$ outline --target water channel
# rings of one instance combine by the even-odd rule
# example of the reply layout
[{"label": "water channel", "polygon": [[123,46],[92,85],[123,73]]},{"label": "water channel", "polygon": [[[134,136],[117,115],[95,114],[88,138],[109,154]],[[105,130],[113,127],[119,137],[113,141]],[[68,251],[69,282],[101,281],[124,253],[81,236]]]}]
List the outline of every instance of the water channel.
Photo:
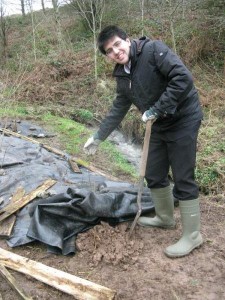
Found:
[{"label": "water channel", "polygon": [[142,145],[139,145],[134,143],[130,140],[125,137],[120,131],[116,130],[114,130],[108,138],[112,143],[114,143],[118,150],[122,153],[129,163],[133,165],[137,171],[138,172],[139,172],[140,164],[142,149]]}]

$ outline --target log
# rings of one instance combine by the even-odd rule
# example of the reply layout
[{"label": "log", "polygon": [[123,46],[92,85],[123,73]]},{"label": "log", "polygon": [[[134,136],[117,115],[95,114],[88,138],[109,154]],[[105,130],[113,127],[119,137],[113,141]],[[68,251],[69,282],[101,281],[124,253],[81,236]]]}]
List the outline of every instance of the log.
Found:
[{"label": "log", "polygon": [[6,250],[0,248],[0,263],[6,267],[17,271],[30,276],[51,286],[61,291],[74,296],[78,300],[111,300],[115,299],[116,292],[108,288],[78,277],[60,270],[53,268],[43,264],[18,255]]},{"label": "log", "polygon": [[32,297],[29,297],[25,295],[24,291],[20,288],[16,282],[15,278],[12,276],[4,266],[0,264],[0,272],[5,279],[6,279],[10,286],[14,289],[21,299],[26,300],[32,300]]},{"label": "log", "polygon": [[15,212],[23,207],[38,196],[38,195],[48,189],[56,183],[56,181],[51,179],[47,179],[45,182],[36,189],[25,196],[18,200],[18,199],[13,203],[11,203],[7,205],[0,210],[0,222],[4,220]]}]

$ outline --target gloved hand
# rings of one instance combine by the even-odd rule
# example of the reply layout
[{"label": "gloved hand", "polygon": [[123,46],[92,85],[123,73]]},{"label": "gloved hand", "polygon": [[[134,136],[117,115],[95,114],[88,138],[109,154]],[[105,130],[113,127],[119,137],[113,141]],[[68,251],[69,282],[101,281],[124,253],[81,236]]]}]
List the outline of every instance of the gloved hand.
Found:
[{"label": "gloved hand", "polygon": [[83,149],[86,154],[90,155],[94,155],[96,152],[98,147],[101,142],[101,140],[97,139],[93,136],[89,138],[85,144]]},{"label": "gloved hand", "polygon": [[147,122],[149,120],[155,121],[157,119],[158,115],[154,110],[155,109],[150,108],[149,110],[146,110],[142,116],[142,120],[143,122]]}]

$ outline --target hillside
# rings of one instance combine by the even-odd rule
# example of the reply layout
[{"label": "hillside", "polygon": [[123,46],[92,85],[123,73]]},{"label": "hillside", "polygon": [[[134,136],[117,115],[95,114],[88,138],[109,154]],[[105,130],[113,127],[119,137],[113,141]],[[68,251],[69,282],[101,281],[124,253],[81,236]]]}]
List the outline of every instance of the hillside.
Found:
[{"label": "hillside", "polygon": [[[63,5],[58,11],[50,10],[29,13],[25,17],[17,16],[7,19],[7,46],[2,48],[2,65],[1,74],[3,114],[6,107],[18,106],[24,106],[28,113],[38,117],[44,113],[51,113],[56,116],[65,117],[87,125],[98,125],[109,109],[115,93],[115,85],[111,75],[113,66],[97,53],[97,69],[98,77],[97,81],[95,75],[93,35],[84,18],[80,17],[76,6]],[[209,1],[203,1],[194,8],[193,3],[184,1],[183,6],[177,5],[174,11],[172,7],[165,4],[161,6],[154,6],[152,2],[147,3],[145,9],[145,22],[139,22],[138,18],[133,18],[131,23],[125,20],[140,14],[140,7],[132,3],[126,15],[123,2],[113,4],[107,3],[103,16],[102,25],[114,22],[125,28],[132,38],[143,34],[155,38],[161,39],[176,50],[193,73],[200,96],[205,115],[199,138],[199,147],[197,175],[201,191],[205,193],[223,193],[224,187],[224,150],[225,146],[223,125],[224,117],[224,59],[223,52],[225,43],[220,1],[214,5]],[[133,108],[121,125],[121,129],[126,136],[140,143],[143,137],[143,126],[140,121],[140,115]],[[169,11],[173,12],[173,18],[168,17]]]},{"label": "hillside", "polygon": [[[177,260],[172,260],[165,257],[163,250],[166,246],[179,237],[181,230],[179,211],[176,206],[175,215],[177,226],[175,230],[148,229],[137,226],[131,241],[127,237],[127,230],[130,224],[126,222],[112,228],[104,222],[79,236],[76,242],[78,250],[75,256],[54,255],[46,252],[46,245],[37,242],[11,249],[6,243],[4,239],[0,239],[0,247],[23,256],[108,287],[117,291],[117,299],[131,300],[135,299],[172,300],[184,299],[209,300],[225,299],[224,282],[225,256],[224,252],[225,234],[224,220],[225,198],[225,107],[224,102],[225,94],[224,67],[225,29],[222,12],[224,8],[223,1],[181,1],[152,1],[145,2],[144,16],[138,1],[105,1],[106,4],[101,26],[114,23],[124,27],[132,38],[144,35],[163,40],[180,55],[194,75],[195,82],[204,112],[204,118],[199,135],[196,172],[196,176],[200,189],[202,231],[205,243],[200,249],[196,249],[191,255]],[[98,53],[95,56],[92,32],[85,21],[79,14],[77,7],[65,5],[61,7],[57,11],[51,10],[29,13],[25,16],[14,16],[7,18],[7,44],[0,43],[1,57],[0,108],[1,120],[13,124],[22,119],[41,126],[55,135],[49,141],[50,145],[77,157],[85,164],[89,164],[121,180],[137,183],[138,175],[126,160],[110,142],[105,142],[95,157],[87,157],[82,150],[84,143],[106,114],[114,98],[115,92],[115,82],[111,75],[113,66]],[[21,287],[34,299],[72,299],[72,297],[17,272],[11,272]],[[139,144],[143,142],[144,127],[136,109],[132,108],[118,129],[127,137]],[[0,298],[11,300],[17,299],[17,294],[7,285],[5,280],[0,280]],[[97,79],[95,71],[95,57],[97,60]]]}]

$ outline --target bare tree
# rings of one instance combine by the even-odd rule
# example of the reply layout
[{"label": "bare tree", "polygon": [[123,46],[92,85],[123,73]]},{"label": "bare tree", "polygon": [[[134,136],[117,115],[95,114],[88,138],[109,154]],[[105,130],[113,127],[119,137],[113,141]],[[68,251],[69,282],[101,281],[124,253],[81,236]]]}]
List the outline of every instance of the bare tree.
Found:
[{"label": "bare tree", "polygon": [[59,45],[60,48],[63,48],[64,43],[63,42],[63,37],[61,27],[61,23],[59,10],[60,2],[59,0],[52,0],[53,9],[54,13],[54,18],[56,26],[57,33]]},{"label": "bare tree", "polygon": [[45,15],[46,10],[45,9],[45,5],[44,0],[41,0],[42,11],[44,12]]},{"label": "bare tree", "polygon": [[36,29],[34,19],[33,2],[33,0],[27,0],[27,2],[26,3],[29,9],[29,11],[31,15],[32,30],[33,44],[33,48],[34,58],[36,62],[37,57],[36,40]]},{"label": "bare tree", "polygon": [[95,74],[95,78],[96,80],[98,76],[97,67],[97,35],[98,33],[101,29],[102,20],[105,6],[105,0],[73,0],[69,3],[76,9],[77,9],[82,18],[85,23],[87,28],[92,32],[93,38],[94,56]]},{"label": "bare tree", "polygon": [[2,50],[2,55],[4,59],[7,57],[7,44],[8,44],[7,40],[7,36],[8,24],[7,19],[5,15],[4,2],[5,1],[1,0],[0,3],[0,36],[3,52]]},{"label": "bare tree", "polygon": [[141,12],[141,25],[142,29],[141,34],[143,37],[144,33],[144,0],[139,0]]},{"label": "bare tree", "polygon": [[20,0],[21,2],[21,11],[23,16],[25,16],[25,1],[24,0]]}]

